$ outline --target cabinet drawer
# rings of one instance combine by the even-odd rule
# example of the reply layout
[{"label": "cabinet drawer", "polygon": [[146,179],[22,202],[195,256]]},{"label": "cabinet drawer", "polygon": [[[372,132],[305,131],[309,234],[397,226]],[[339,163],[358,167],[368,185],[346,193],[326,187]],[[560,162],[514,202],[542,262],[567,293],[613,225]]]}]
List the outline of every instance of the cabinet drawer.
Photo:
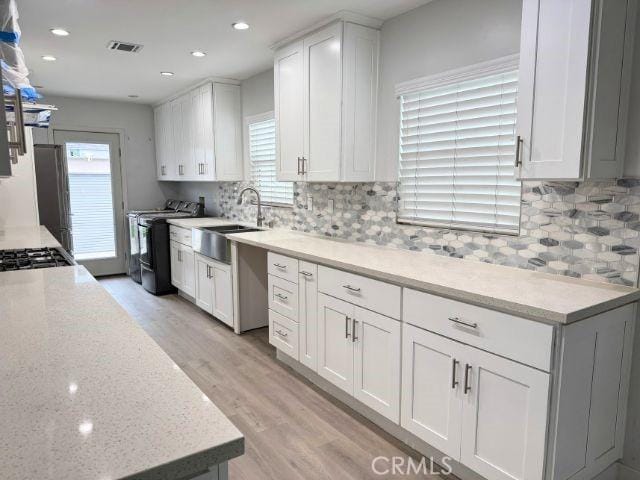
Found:
[{"label": "cabinet drawer", "polygon": [[173,225],[170,225],[169,234],[171,240],[176,241],[182,244],[187,245],[191,247],[192,243],[192,239],[191,230]]},{"label": "cabinet drawer", "polygon": [[270,252],[268,254],[268,273],[275,276],[289,281],[297,284],[298,276],[298,259],[293,258]]},{"label": "cabinet drawer", "polygon": [[396,319],[400,319],[400,313],[401,291],[400,287],[358,275],[322,266],[318,267],[319,291],[362,307]]},{"label": "cabinet drawer", "polygon": [[272,275],[268,275],[268,284],[269,308],[298,323],[298,284],[276,277]]},{"label": "cabinet drawer", "polygon": [[298,345],[298,324],[274,311],[269,309],[269,341],[274,346],[296,360],[299,360]]},{"label": "cabinet drawer", "polygon": [[517,317],[511,315],[405,288],[403,295],[403,321],[422,328],[479,348],[535,367],[550,372],[553,337],[553,326]]}]

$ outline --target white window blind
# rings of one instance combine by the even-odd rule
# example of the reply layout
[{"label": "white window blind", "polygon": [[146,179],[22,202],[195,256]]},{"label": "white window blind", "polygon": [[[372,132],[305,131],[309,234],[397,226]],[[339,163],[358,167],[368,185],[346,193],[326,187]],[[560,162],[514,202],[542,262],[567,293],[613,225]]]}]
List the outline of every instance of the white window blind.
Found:
[{"label": "white window blind", "polygon": [[249,121],[247,125],[249,158],[250,164],[250,181],[259,190],[263,203],[293,205],[293,182],[280,182],[276,180],[275,123],[275,119],[270,118],[265,120]]},{"label": "white window blind", "polygon": [[400,200],[398,222],[440,227],[448,227],[502,233],[517,233],[519,227],[521,186],[514,176],[516,108],[518,78],[516,66],[509,64],[508,68],[502,67],[489,73],[487,68],[478,69],[480,73],[466,70],[463,75],[452,75],[425,87],[424,81],[418,90],[405,90],[399,95],[401,107],[399,187]]}]

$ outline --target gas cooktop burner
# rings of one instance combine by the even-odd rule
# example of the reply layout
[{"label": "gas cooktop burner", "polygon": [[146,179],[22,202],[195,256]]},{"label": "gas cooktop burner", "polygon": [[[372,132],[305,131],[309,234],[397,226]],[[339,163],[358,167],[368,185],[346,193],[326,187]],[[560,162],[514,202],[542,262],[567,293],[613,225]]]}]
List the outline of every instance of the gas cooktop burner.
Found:
[{"label": "gas cooktop burner", "polygon": [[74,265],[73,261],[64,250],[57,248],[35,248],[4,250],[0,250],[0,272],[7,271],[35,269]]}]

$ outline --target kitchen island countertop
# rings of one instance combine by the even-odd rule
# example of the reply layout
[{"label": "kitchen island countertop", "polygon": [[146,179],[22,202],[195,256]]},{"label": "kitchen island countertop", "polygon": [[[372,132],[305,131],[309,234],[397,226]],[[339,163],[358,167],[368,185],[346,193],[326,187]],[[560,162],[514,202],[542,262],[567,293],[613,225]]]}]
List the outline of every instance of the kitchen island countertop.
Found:
[{"label": "kitchen island countertop", "polygon": [[71,266],[0,273],[0,329],[0,378],[3,386],[0,390],[0,477],[4,480],[58,480],[62,479],[91,480],[191,478],[244,453],[243,435],[89,273],[83,266]]}]

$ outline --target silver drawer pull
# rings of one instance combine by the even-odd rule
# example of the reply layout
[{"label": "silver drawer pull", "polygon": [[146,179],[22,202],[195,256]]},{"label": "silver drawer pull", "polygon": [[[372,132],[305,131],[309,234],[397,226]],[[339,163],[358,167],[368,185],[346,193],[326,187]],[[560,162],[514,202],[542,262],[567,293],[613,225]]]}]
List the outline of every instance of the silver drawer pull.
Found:
[{"label": "silver drawer pull", "polygon": [[273,265],[278,268],[282,269],[286,269],[287,267],[288,266],[284,265],[278,263],[274,263]]},{"label": "silver drawer pull", "polygon": [[279,293],[277,293],[274,295],[284,301],[286,301],[288,297]]},{"label": "silver drawer pull", "polygon": [[286,338],[288,335],[287,333],[280,330],[276,330],[276,332],[279,336],[284,337]]},{"label": "silver drawer pull", "polygon": [[354,292],[359,292],[362,290],[358,287],[354,287],[350,285],[343,285],[343,288],[347,289]]},{"label": "silver drawer pull", "polygon": [[307,277],[310,277],[314,275],[310,272],[304,271],[300,271],[301,274]]},{"label": "silver drawer pull", "polygon": [[475,323],[466,322],[462,320],[461,321],[459,317],[448,317],[448,321],[449,319],[450,321],[464,326],[467,327],[475,329],[478,327],[478,324],[474,322]]}]

